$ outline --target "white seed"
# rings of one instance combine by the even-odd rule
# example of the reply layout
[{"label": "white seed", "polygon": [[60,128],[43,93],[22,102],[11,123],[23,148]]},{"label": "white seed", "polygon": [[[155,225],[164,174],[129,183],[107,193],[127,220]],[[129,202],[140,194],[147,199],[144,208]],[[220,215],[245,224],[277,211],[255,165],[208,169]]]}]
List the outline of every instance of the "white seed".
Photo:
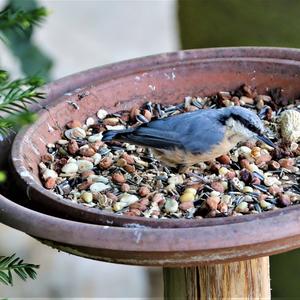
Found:
[{"label": "white seed", "polygon": [[67,163],[67,164],[63,166],[62,171],[62,172],[67,173],[76,173],[78,171],[78,167],[77,163],[76,163],[70,162],[72,163]]},{"label": "white seed", "polygon": [[300,139],[300,112],[295,110],[285,110],[280,116],[281,135],[286,141],[293,142],[298,142]]},{"label": "white seed", "polygon": [[77,161],[78,169],[79,173],[80,173],[93,169],[93,163],[89,161],[85,160],[79,160]]},{"label": "white seed", "polygon": [[165,211],[168,213],[175,213],[178,209],[178,202],[176,200],[172,199],[170,199],[170,198],[166,200],[165,207]]},{"label": "white seed", "polygon": [[101,120],[103,120],[108,114],[108,112],[106,110],[102,109],[100,109],[97,113],[97,117]]},{"label": "white seed", "polygon": [[44,180],[47,180],[48,178],[52,178],[56,179],[58,176],[58,174],[53,170],[46,168],[47,169],[43,169],[43,173],[42,175]]},{"label": "white seed", "polygon": [[125,193],[121,196],[121,197],[119,202],[116,202],[113,207],[114,210],[117,211],[118,211],[138,201],[140,199],[136,196],[131,194]]},{"label": "white seed", "polygon": [[101,141],[103,136],[102,133],[99,133],[92,135],[88,137],[88,141],[91,143],[98,142],[96,141]]},{"label": "white seed", "polygon": [[223,195],[221,198],[221,202],[223,202],[227,204],[231,204],[232,200],[232,197],[229,195]]},{"label": "white seed", "polygon": [[120,201],[121,202],[126,203],[128,206],[138,201],[139,199],[136,195],[128,194],[129,193],[125,193],[121,196]]},{"label": "white seed", "polygon": [[245,156],[250,156],[252,150],[248,147],[247,146],[243,146],[239,148],[239,154],[243,154]]},{"label": "white seed", "polygon": [[126,150],[129,151],[135,151],[136,150],[136,146],[132,144],[125,144]]},{"label": "white seed", "polygon": [[294,142],[292,142],[290,147],[291,151],[293,151],[297,150],[298,146],[298,143]]},{"label": "white seed", "polygon": [[272,208],[272,204],[264,200],[261,200],[260,203],[261,208],[264,209],[268,209]]},{"label": "white seed", "polygon": [[102,158],[101,154],[97,153],[95,153],[91,158],[93,159],[94,165],[98,165],[100,162]]},{"label": "white seed", "polygon": [[224,188],[224,190],[227,190],[228,188],[228,181],[221,181],[221,183]]},{"label": "white seed", "polygon": [[127,206],[123,203],[121,202],[117,202],[113,204],[113,210],[115,211],[119,211],[126,207]]},{"label": "white seed", "polygon": [[88,192],[85,192],[81,195],[81,199],[87,203],[91,203],[93,201],[93,197],[92,193]]},{"label": "white seed", "polygon": [[229,171],[227,168],[223,167],[221,167],[218,171],[219,175],[224,176],[222,175],[226,175]]},{"label": "white seed", "polygon": [[127,128],[123,125],[118,125],[114,126],[106,125],[107,130],[123,130]]},{"label": "white seed", "polygon": [[91,117],[87,118],[87,119],[85,123],[87,126],[91,126],[91,125],[95,124],[95,120]]},{"label": "white seed", "polygon": [[281,185],[281,181],[279,180],[275,177],[269,176],[270,177],[265,177],[264,182],[265,185],[268,186],[277,185]]},{"label": "white seed", "polygon": [[193,188],[186,188],[184,191],[184,193],[190,193],[194,195],[194,197],[197,193],[197,189]]},{"label": "white seed", "polygon": [[39,167],[41,171],[42,174],[44,171],[46,171],[47,167],[45,164],[46,163],[41,162],[39,163]]},{"label": "white seed", "polygon": [[91,175],[87,178],[89,178],[93,181],[91,182],[101,182],[105,184],[109,183],[109,181],[106,177],[99,175]]},{"label": "white seed", "polygon": [[236,150],[230,155],[231,160],[234,162],[238,162],[239,158],[239,152],[240,151]]},{"label": "white seed", "polygon": [[245,186],[242,191],[244,193],[252,193],[253,192],[253,188],[249,186]]},{"label": "white seed", "polygon": [[183,182],[183,177],[180,175],[173,175],[175,176],[171,176],[168,180],[168,183],[174,185],[183,184],[184,180]]},{"label": "white seed", "polygon": [[86,137],[86,133],[82,128],[78,127],[70,129],[69,129],[64,132],[65,136],[69,139],[75,139],[79,138],[82,139]]},{"label": "white seed", "polygon": [[263,171],[258,168],[257,165],[254,164],[254,163],[250,163],[252,164],[249,164],[248,171],[253,172],[259,172],[257,173],[263,174]]},{"label": "white seed", "polygon": [[212,191],[211,193],[210,191],[210,196],[213,197],[219,197],[221,193],[217,191]]},{"label": "white seed", "polygon": [[58,141],[59,146],[60,145],[64,145],[68,144],[68,141],[66,140],[61,139],[59,140]]},{"label": "white seed", "polygon": [[235,188],[240,191],[242,191],[244,189],[245,183],[242,181],[241,181],[236,177],[232,179],[232,183]]},{"label": "white seed", "polygon": [[96,193],[101,192],[110,188],[112,187],[109,185],[107,185],[101,182],[95,182],[97,183],[93,183],[89,188],[92,193]]},{"label": "white seed", "polygon": [[49,143],[45,146],[48,148],[55,148],[55,144]]},{"label": "white seed", "polygon": [[246,202],[241,202],[235,209],[235,211],[240,213],[244,213],[249,211],[248,207],[248,203]]}]

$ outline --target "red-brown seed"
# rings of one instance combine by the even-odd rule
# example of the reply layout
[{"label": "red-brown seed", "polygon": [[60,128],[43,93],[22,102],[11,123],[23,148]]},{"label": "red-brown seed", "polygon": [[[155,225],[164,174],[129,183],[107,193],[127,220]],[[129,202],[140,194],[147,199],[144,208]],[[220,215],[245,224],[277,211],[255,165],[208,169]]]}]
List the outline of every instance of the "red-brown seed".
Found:
[{"label": "red-brown seed", "polygon": [[255,165],[261,165],[259,164],[267,163],[272,160],[272,156],[268,154],[263,154],[265,155],[262,155],[256,159],[255,163],[257,164]]},{"label": "red-brown seed", "polygon": [[220,202],[217,207],[218,210],[222,213],[226,213],[228,210],[228,205],[224,202]]},{"label": "red-brown seed", "polygon": [[113,203],[117,201],[118,199],[118,197],[114,194],[110,192],[107,192],[106,194],[107,198],[111,199],[111,200]]},{"label": "red-brown seed", "polygon": [[164,195],[161,193],[156,193],[152,198],[152,202],[157,203],[159,203],[165,199]]},{"label": "red-brown seed", "polygon": [[218,205],[220,201],[220,198],[215,196],[211,196],[207,198],[206,202],[210,209],[215,210],[216,210]]},{"label": "red-brown seed", "polygon": [[143,187],[140,187],[138,191],[139,195],[143,197],[147,196],[150,192],[149,188],[145,186],[141,186]]},{"label": "red-brown seed", "polygon": [[[145,206],[149,205],[149,201],[150,202],[148,198],[141,198],[139,202],[142,203],[140,204]],[[164,200],[163,198],[162,200]]]},{"label": "red-brown seed", "polygon": [[230,172],[226,173],[225,177],[229,179],[234,179],[232,178],[236,177],[236,173],[233,171],[228,171]]},{"label": "red-brown seed", "polygon": [[127,216],[132,217],[136,216],[135,212],[131,211],[124,212],[124,215]]},{"label": "red-brown seed", "polygon": [[41,157],[42,162],[45,162],[43,163],[48,162],[52,162],[53,156],[50,154],[48,153],[46,154]]},{"label": "red-brown seed", "polygon": [[100,161],[99,166],[102,169],[107,169],[111,167],[113,163],[113,162],[112,158],[111,158],[107,156],[105,157]]},{"label": "red-brown seed", "polygon": [[285,207],[290,205],[291,203],[290,197],[288,195],[284,194],[280,194],[278,199],[279,205]]},{"label": "red-brown seed", "polygon": [[44,185],[47,189],[53,189],[55,187],[56,183],[56,179],[51,177],[49,177],[46,181]]},{"label": "red-brown seed", "polygon": [[222,193],[224,192],[224,187],[222,183],[220,182],[215,181],[217,182],[213,182],[212,181],[211,186],[215,191]]},{"label": "red-brown seed", "polygon": [[130,208],[130,212],[134,213],[135,216],[140,216],[141,214],[141,213],[140,209],[136,208]]},{"label": "red-brown seed", "polygon": [[87,170],[89,171],[85,171],[81,173],[82,180],[83,179],[85,179],[89,177],[90,176],[94,175],[96,173],[92,170]]},{"label": "red-brown seed", "polygon": [[143,204],[140,200],[139,202],[136,202],[130,205],[130,210],[131,208],[135,209],[139,209],[141,211],[145,211],[147,209],[147,205]]},{"label": "red-brown seed", "polygon": [[240,179],[247,184],[251,183],[251,182],[253,178],[252,179],[252,174],[246,169],[242,169],[240,172]]},{"label": "red-brown seed", "polygon": [[184,202],[179,205],[179,208],[184,211],[185,211],[194,207],[193,201],[186,201],[188,202]]},{"label": "red-brown seed", "polygon": [[127,164],[134,164],[135,162],[133,156],[126,153],[124,153],[123,155],[122,153],[122,158],[126,160]]},{"label": "red-brown seed", "polygon": [[230,164],[231,160],[229,156],[227,155],[223,155],[219,157],[215,160],[219,161],[221,164]]},{"label": "red-brown seed", "polygon": [[94,149],[89,147],[84,147],[80,149],[80,154],[83,156],[90,157],[94,155],[96,153]]},{"label": "red-brown seed", "polygon": [[120,188],[122,192],[127,192],[131,189],[130,188],[129,184],[125,183],[124,182],[121,186],[121,188]]},{"label": "red-brown seed", "polygon": [[132,107],[132,108],[130,112],[130,118],[132,122],[136,122],[136,116],[141,113],[140,112],[139,106],[136,106]]},{"label": "red-brown seed", "polygon": [[269,187],[268,191],[274,196],[275,196],[283,192],[283,188],[278,186],[279,185],[274,185],[270,187]]},{"label": "red-brown seed", "polygon": [[119,184],[127,182],[126,181],[126,180],[123,174],[119,173],[114,173],[112,176],[112,180],[117,183]]},{"label": "red-brown seed", "polygon": [[252,182],[250,183],[255,184],[261,184],[261,180],[257,177],[253,177]]},{"label": "red-brown seed", "polygon": [[268,163],[269,168],[272,170],[276,170],[280,168],[280,164],[276,161],[272,160]]},{"label": "red-brown seed", "polygon": [[70,121],[65,125],[70,129],[78,127],[81,127],[82,125],[80,121],[76,120],[71,120],[73,121]]},{"label": "red-brown seed", "polygon": [[127,161],[123,158],[122,158],[118,159],[118,161],[116,163],[117,166],[122,167],[126,166],[127,165]]},{"label": "red-brown seed", "polygon": [[251,168],[250,167],[250,164],[248,160],[246,159],[242,159],[240,162],[241,167],[247,169]]},{"label": "red-brown seed", "polygon": [[125,112],[121,115],[120,119],[125,122],[128,122],[130,117],[129,114],[130,113]]},{"label": "red-brown seed", "polygon": [[101,141],[97,141],[95,142],[90,144],[90,147],[96,151],[94,152],[97,152],[101,146],[102,147],[104,144],[105,143]]},{"label": "red-brown seed", "polygon": [[79,149],[79,147],[77,141],[72,139],[72,140],[69,141],[67,148],[68,148],[68,152],[71,154],[76,154],[76,153]]},{"label": "red-brown seed", "polygon": [[86,190],[92,185],[92,181],[91,180],[87,180],[85,181],[84,181],[80,184],[79,184],[77,188],[79,189],[77,190]]},{"label": "red-brown seed", "polygon": [[135,166],[133,165],[127,165],[123,168],[129,173],[134,173],[135,171]]},{"label": "red-brown seed", "polygon": [[145,118],[149,121],[151,121],[152,117],[152,113],[148,110],[144,110],[143,114]]},{"label": "red-brown seed", "polygon": [[268,196],[267,194],[262,194],[262,193],[258,195],[258,200],[259,202],[264,200],[269,197]]},{"label": "red-brown seed", "polygon": [[289,169],[290,168],[293,166],[294,166],[295,162],[295,160],[291,158],[282,158],[284,159],[280,159],[279,162],[280,166],[283,168]]},{"label": "red-brown seed", "polygon": [[213,163],[212,165],[211,163],[210,170],[210,171],[214,173],[218,173],[218,171],[221,167],[222,166],[218,163]]},{"label": "red-brown seed", "polygon": [[103,120],[103,124],[105,125],[114,126],[118,124],[119,123],[119,119],[117,118],[105,118],[107,119]]}]

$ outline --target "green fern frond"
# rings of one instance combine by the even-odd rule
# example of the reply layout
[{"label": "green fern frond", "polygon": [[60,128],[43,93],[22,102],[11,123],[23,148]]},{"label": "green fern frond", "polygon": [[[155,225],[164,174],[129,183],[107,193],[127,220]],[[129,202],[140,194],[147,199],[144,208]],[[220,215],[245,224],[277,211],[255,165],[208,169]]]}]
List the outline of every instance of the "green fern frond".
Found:
[{"label": "green fern frond", "polygon": [[21,9],[16,11],[12,10],[9,6],[7,8],[0,12],[0,30],[14,29],[13,30],[19,29],[23,31],[34,26],[36,26],[40,24],[45,18],[48,14],[47,8],[43,7],[38,7],[38,8],[27,11],[21,10]]},{"label": "green fern frond", "polygon": [[0,70],[0,135],[7,136],[13,128],[19,127],[34,122],[36,119],[36,114],[28,111],[28,105],[35,103],[44,98],[45,94],[37,90],[45,82],[38,77],[33,77],[29,78],[10,81],[7,72]]},{"label": "green fern frond", "polygon": [[16,257],[14,253],[13,255],[9,256],[10,257],[0,256],[0,282],[7,285],[13,285],[13,279],[12,272],[15,272],[21,279],[25,281],[29,278],[34,279],[36,279],[37,274],[35,269],[39,269],[39,265],[24,263],[23,260],[17,257]]}]

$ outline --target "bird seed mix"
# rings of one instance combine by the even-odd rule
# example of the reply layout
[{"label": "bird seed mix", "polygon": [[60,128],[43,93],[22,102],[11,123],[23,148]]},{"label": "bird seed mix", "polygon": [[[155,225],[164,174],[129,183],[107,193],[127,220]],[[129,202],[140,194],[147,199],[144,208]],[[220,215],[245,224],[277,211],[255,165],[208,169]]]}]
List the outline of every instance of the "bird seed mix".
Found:
[{"label": "bird seed mix", "polygon": [[[232,92],[222,92],[210,97],[186,97],[182,103],[174,105],[166,105],[148,102],[140,107],[134,107],[130,110],[111,114],[101,109],[93,116],[88,118],[83,124],[77,120],[73,120],[67,124],[62,137],[54,144],[47,144],[47,154],[43,155],[39,164],[40,174],[44,187],[62,196],[68,201],[121,215],[151,218],[194,218],[223,217],[250,214],[256,214],[293,205],[300,203],[299,173],[300,159],[300,99],[288,99],[282,96],[281,89],[270,90],[264,95],[260,95],[246,84]],[[200,163],[181,173],[176,169],[166,167],[154,158],[151,150],[130,144],[118,142],[102,142],[102,133],[106,130],[116,130],[139,125],[150,120],[201,109],[226,107],[235,105],[243,106],[257,113],[263,121],[267,131],[266,135],[278,146],[274,149],[259,141],[251,140],[237,146],[228,153],[221,156],[214,161]]]}]

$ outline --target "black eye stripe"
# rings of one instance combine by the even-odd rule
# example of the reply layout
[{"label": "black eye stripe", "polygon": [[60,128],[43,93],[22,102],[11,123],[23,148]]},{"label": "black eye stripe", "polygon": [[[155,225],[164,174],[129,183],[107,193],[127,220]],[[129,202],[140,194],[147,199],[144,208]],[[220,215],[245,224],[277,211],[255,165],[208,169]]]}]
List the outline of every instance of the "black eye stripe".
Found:
[{"label": "black eye stripe", "polygon": [[253,132],[259,134],[261,134],[261,130],[255,126],[247,120],[238,115],[232,115],[233,118],[241,123],[247,128]]}]

